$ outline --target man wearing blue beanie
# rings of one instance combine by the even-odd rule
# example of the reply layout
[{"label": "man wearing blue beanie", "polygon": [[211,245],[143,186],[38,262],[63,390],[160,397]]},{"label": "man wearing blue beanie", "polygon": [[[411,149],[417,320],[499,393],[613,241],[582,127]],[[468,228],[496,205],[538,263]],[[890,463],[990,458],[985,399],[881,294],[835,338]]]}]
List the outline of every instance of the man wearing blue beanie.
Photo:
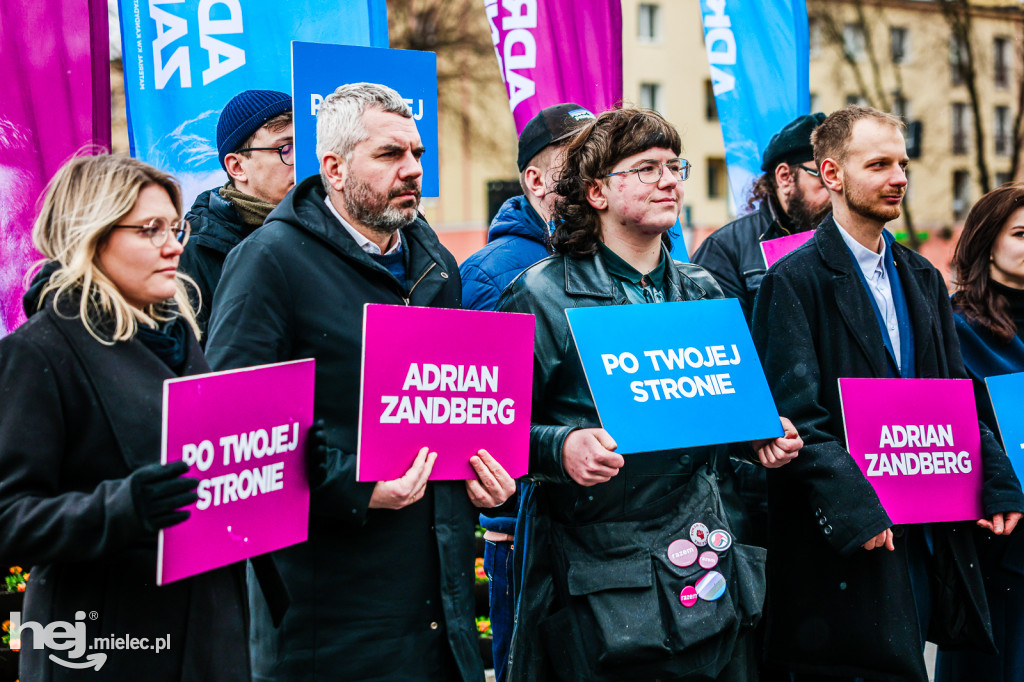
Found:
[{"label": "man wearing blue beanie", "polygon": [[217,128],[218,157],[229,178],[224,186],[208,190],[199,196],[186,217],[192,228],[192,236],[179,262],[179,268],[196,281],[201,296],[197,319],[205,337],[214,295],[224,261],[231,250],[263,223],[269,214],[295,184],[292,103],[291,96],[282,92],[266,90],[246,90],[235,96],[222,111]]}]

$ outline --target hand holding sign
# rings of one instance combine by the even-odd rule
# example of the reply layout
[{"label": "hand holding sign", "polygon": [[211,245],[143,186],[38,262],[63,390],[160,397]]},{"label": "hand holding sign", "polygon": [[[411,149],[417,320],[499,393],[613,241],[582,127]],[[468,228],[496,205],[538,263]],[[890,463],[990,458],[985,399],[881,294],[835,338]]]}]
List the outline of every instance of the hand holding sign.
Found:
[{"label": "hand holding sign", "polygon": [[977,525],[984,528],[997,535],[1008,535],[1012,532],[1023,515],[1020,512],[996,513],[991,520],[981,519],[977,521]]},{"label": "hand holding sign", "polygon": [[616,475],[625,462],[623,457],[613,451],[617,448],[617,443],[603,427],[573,430],[563,443],[562,458],[563,468],[575,482],[583,486],[591,486],[608,481],[612,477]]},{"label": "hand holding sign", "polygon": [[883,531],[866,542],[861,546],[866,550],[872,550],[878,548],[886,547],[889,551],[894,551],[894,537],[892,529],[890,528]]},{"label": "hand holding sign", "polygon": [[466,479],[467,492],[473,504],[479,508],[492,508],[501,505],[516,492],[516,482],[493,456],[484,449],[480,449],[476,455],[470,458],[470,463],[477,475],[477,479]]},{"label": "hand holding sign", "polygon": [[767,468],[777,468],[782,466],[798,456],[800,450],[803,446],[803,442],[792,422],[787,417],[779,417],[780,421],[785,432],[784,436],[771,439],[754,440],[751,445],[755,450],[762,465]]},{"label": "hand holding sign", "polygon": [[409,469],[401,478],[389,481],[381,481],[376,483],[369,502],[369,509],[401,509],[420,500],[424,496],[427,482],[437,456],[437,452],[430,452],[428,447],[421,448]]}]

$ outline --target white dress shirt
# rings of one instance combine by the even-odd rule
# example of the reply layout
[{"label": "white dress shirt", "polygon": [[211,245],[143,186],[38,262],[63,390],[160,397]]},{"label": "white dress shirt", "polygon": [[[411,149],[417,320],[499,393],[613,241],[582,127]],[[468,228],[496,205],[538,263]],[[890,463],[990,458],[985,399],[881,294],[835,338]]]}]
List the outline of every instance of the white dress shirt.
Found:
[{"label": "white dress shirt", "polygon": [[394,244],[383,254],[378,246],[350,225],[340,214],[336,209],[328,196],[325,199],[325,203],[344,228],[353,238],[362,250],[366,253],[373,255],[389,255],[398,251],[401,247],[402,242],[400,229],[394,232],[395,238]]},{"label": "white dress shirt", "polygon": [[840,235],[853,254],[868,283],[868,287],[877,305],[885,324],[894,353],[897,367],[901,367],[901,352],[899,330],[890,280],[884,264],[887,247],[884,238],[880,240],[882,252],[876,253],[863,246],[836,222]]}]

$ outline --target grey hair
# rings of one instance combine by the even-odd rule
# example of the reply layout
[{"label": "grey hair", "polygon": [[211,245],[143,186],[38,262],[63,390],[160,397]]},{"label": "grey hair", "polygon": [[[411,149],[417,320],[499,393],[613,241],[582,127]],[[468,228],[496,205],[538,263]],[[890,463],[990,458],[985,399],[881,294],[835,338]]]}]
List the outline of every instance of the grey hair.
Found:
[{"label": "grey hair", "polygon": [[[317,157],[322,160],[326,153],[337,153],[346,161],[350,158],[355,146],[369,137],[362,116],[368,109],[375,108],[385,112],[398,114],[406,118],[413,118],[412,110],[397,91],[385,85],[361,82],[340,86],[322,102],[318,110],[316,131],[317,137],[316,149]],[[321,170],[321,177],[325,190],[331,191],[327,179]]]}]

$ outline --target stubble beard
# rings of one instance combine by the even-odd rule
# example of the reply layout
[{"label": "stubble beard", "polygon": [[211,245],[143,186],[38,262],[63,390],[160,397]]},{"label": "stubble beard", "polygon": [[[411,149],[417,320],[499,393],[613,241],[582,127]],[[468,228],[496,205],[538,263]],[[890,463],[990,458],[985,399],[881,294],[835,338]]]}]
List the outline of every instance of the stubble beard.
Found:
[{"label": "stubble beard", "polygon": [[[872,203],[866,194],[852,188],[848,188],[846,196],[846,202],[851,212],[867,218],[885,223],[898,219],[901,215],[901,204],[890,206],[881,206]],[[904,197],[905,193],[901,191],[900,196]]]},{"label": "stubble beard", "polygon": [[[376,191],[366,183],[355,179],[346,188],[343,196],[346,211],[350,217],[382,236],[390,236],[397,230],[410,224],[416,219],[421,190],[415,181],[408,181],[398,188],[394,188],[385,194]],[[415,193],[415,200],[411,207],[400,208],[391,204],[392,198],[411,191]]]}]

